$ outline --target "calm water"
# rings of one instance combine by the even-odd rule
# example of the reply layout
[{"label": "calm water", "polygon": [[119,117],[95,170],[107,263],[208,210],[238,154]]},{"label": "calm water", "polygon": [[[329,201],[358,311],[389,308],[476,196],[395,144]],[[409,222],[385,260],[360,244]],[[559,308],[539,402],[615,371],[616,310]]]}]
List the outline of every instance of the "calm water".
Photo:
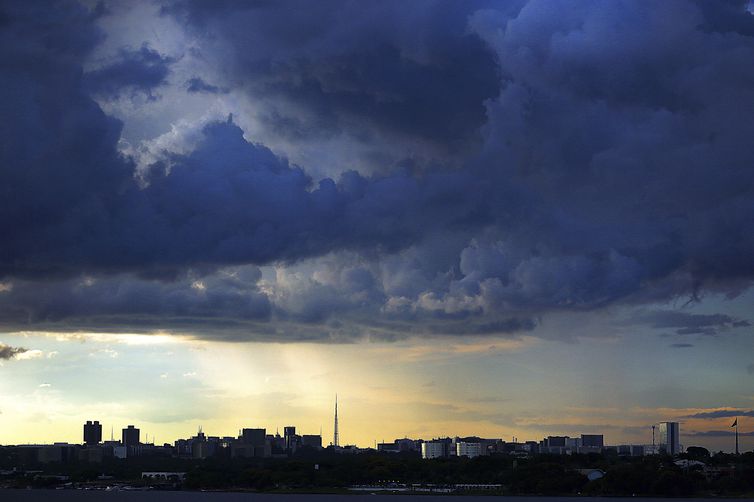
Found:
[{"label": "calm water", "polygon": [[[0,502],[71,502],[75,501],[94,502],[102,501],[113,502],[272,502],[323,502],[329,500],[348,502],[357,502],[367,500],[375,500],[373,495],[302,495],[230,493],[176,492],[114,492],[63,490],[0,490]],[[561,501],[574,502],[578,501],[585,502],[655,502],[678,502],[687,501],[700,502],[706,500],[721,500],[715,499],[604,498],[540,497],[449,496],[417,495],[386,495],[390,501],[400,502],[407,501],[438,502],[480,502],[503,498],[507,502],[556,502]]]}]

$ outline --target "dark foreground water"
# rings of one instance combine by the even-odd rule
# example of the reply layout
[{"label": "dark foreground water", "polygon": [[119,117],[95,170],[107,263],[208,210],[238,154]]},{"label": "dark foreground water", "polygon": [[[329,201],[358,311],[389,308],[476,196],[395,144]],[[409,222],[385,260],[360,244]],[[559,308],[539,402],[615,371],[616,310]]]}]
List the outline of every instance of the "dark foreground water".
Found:
[{"label": "dark foreground water", "polygon": [[[115,492],[68,490],[0,490],[0,502],[71,502],[75,501],[94,502],[255,502],[322,502],[332,500],[344,502],[374,501],[376,496],[371,495],[301,494],[273,494],[194,492]],[[488,502],[492,500],[503,500],[507,502],[630,502],[676,502],[691,501],[695,502],[719,500],[715,499],[607,498],[598,497],[592,498],[558,497],[522,497],[413,495],[384,495],[392,502],[408,502],[412,501],[431,502]]]}]

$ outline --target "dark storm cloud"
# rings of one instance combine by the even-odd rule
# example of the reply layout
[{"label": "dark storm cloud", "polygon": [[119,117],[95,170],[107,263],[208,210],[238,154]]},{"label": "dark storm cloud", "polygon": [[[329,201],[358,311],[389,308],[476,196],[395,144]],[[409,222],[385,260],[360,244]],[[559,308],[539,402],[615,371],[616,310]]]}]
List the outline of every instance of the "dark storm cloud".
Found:
[{"label": "dark storm cloud", "polygon": [[651,311],[637,313],[627,323],[632,324],[638,324],[647,325],[657,329],[674,329],[675,333],[681,335],[697,334],[706,335],[715,335],[733,328],[747,327],[751,325],[749,321],[735,318],[724,314],[695,314],[673,311]]},{"label": "dark storm cloud", "polygon": [[[443,228],[464,220],[475,204],[458,196],[463,187],[473,187],[475,182],[459,173],[449,173],[426,181],[399,173],[387,178],[369,179],[352,172],[345,173],[337,183],[327,178],[315,186],[303,170],[278,157],[265,147],[248,143],[237,126],[229,121],[208,124],[196,149],[188,156],[171,155],[169,174],[165,164],[155,164],[145,176],[148,186],[140,189],[131,178],[131,166],[110,149],[111,158],[105,166],[83,163],[76,166],[79,171],[91,171],[92,177],[69,187],[63,196],[51,197],[50,225],[23,227],[8,219],[8,235],[18,234],[2,250],[6,257],[0,272],[20,276],[46,272],[48,267],[62,273],[85,269],[94,272],[134,271],[147,275],[170,275],[190,266],[271,262],[319,255],[335,249],[351,248],[393,251],[415,241],[417,229]],[[30,242],[56,242],[55,247],[24,253]],[[76,210],[59,207],[76,194],[81,200],[69,200]],[[30,192],[35,209],[40,206]]]},{"label": "dark storm cloud", "polygon": [[186,88],[189,93],[208,93],[212,94],[227,93],[228,91],[227,89],[223,89],[217,86],[209,84],[202,79],[198,77],[193,77],[186,82]]},{"label": "dark storm cloud", "polygon": [[120,50],[116,60],[85,74],[84,78],[87,88],[94,94],[99,96],[116,97],[125,91],[143,93],[153,99],[152,91],[165,83],[170,72],[170,67],[174,59],[160,54],[146,45],[137,50],[126,48]]},{"label": "dark storm cloud", "polygon": [[720,411],[705,412],[689,415],[683,418],[705,419],[709,419],[724,418],[729,417],[729,418],[742,416],[743,417],[754,417],[754,410],[718,410]]},{"label": "dark storm cloud", "polygon": [[14,347],[4,344],[0,342],[0,360],[8,360],[13,358],[20,354],[24,353],[28,351],[28,349],[20,347]]},{"label": "dark storm cloud", "polygon": [[16,281],[12,290],[0,295],[0,324],[9,329],[22,329],[26,326],[57,326],[67,331],[105,326],[111,329],[124,322],[131,329],[148,330],[163,327],[178,329],[195,326],[204,326],[213,322],[221,326],[237,326],[254,321],[267,321],[271,315],[269,299],[257,289],[259,270],[252,266],[238,270],[228,271],[222,274],[197,278],[187,275],[172,281],[164,281],[144,279],[138,280],[126,277],[114,277],[95,279],[88,277],[54,281]]},{"label": "dark storm cloud", "polygon": [[[317,140],[342,131],[369,144],[380,133],[408,144],[430,142],[453,153],[453,163],[389,166],[373,177],[351,170],[320,180],[263,145],[247,140],[233,120],[207,124],[186,151],[159,151],[159,159],[135,176],[136,162],[118,151],[122,123],[106,115],[91,97],[94,88],[110,94],[136,90],[147,93],[165,83],[172,61],[145,46],[87,75],[82,70],[103,34],[93,25],[95,15],[75,3],[6,3],[0,12],[0,91],[5,97],[0,126],[0,316],[8,326],[139,326],[187,326],[206,334],[215,326],[249,326],[282,339],[273,319],[297,326],[297,339],[347,340],[362,331],[376,338],[397,339],[402,334],[508,334],[533,330],[543,315],[556,310],[593,310],[617,303],[638,305],[680,297],[698,299],[708,290],[735,296],[749,287],[754,276],[752,217],[754,210],[754,82],[752,20],[744,2],[562,2],[533,0],[519,3],[317,3],[174,2],[164,12],[187,24],[224,71],[209,83],[196,81],[196,89],[211,92],[207,86],[250,95],[279,134]],[[242,279],[243,287],[213,280],[225,267],[272,264],[322,268],[322,259],[342,260],[349,252],[359,256],[360,266],[334,268],[338,277],[304,271],[273,293],[257,276]],[[713,334],[750,324],[729,316],[652,311],[632,322],[686,334]]]},{"label": "dark storm cloud", "polygon": [[302,127],[281,127],[287,123],[294,124],[303,120],[317,126],[302,129],[318,131],[324,128],[337,131],[357,126],[360,134],[369,134],[371,129],[428,141],[452,152],[474,139],[485,118],[484,101],[496,96],[500,82],[494,55],[480,38],[466,29],[466,19],[470,13],[490,2],[406,2],[354,3],[337,0],[320,2],[315,6],[303,0],[276,4],[239,2],[208,2],[201,0],[169,2],[162,9],[202,34],[220,38],[230,49],[211,54],[227,63],[228,79],[243,88],[258,100],[277,101],[281,106],[259,116],[263,120],[271,120],[279,134],[300,138]]}]

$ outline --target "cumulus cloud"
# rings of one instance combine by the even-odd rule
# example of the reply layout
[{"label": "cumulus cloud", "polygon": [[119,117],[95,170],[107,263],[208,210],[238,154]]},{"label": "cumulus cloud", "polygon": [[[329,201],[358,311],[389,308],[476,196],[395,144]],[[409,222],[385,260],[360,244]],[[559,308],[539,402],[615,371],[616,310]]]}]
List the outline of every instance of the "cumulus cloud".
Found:
[{"label": "cumulus cloud", "polygon": [[[115,60],[84,73],[93,49],[105,35],[94,25],[95,14],[72,2],[46,7],[14,2],[3,8],[0,57],[6,69],[0,81],[7,102],[0,131],[0,227],[0,322],[4,328],[185,329],[193,333],[232,332],[233,337],[342,341],[365,335],[389,339],[415,334],[515,334],[533,330],[551,311],[590,311],[617,304],[640,305],[682,297],[698,300],[708,290],[735,297],[751,285],[754,271],[750,215],[754,213],[753,89],[754,21],[742,2],[580,3],[533,0],[497,5],[482,2],[361,5],[347,3],[258,5],[178,1],[164,3],[164,14],[177,18],[218,62],[217,78],[195,76],[180,85],[190,92],[211,94],[224,89],[258,103],[259,116],[275,133],[330,148],[333,135],[350,144],[375,144],[384,169],[369,172],[356,165],[323,179],[248,136],[233,118],[177,127],[138,151],[119,146],[122,123],[104,113],[91,94],[136,90],[147,94],[166,83],[172,61],[149,47],[123,50]],[[629,322],[684,334],[713,334],[749,326],[749,321],[726,315],[642,310]]]}]

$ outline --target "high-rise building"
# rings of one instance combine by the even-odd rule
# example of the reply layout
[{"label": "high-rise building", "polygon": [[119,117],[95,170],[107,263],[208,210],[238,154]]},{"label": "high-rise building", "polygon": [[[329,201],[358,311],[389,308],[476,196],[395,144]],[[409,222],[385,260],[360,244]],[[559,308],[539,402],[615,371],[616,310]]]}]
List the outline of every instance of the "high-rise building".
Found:
[{"label": "high-rise building", "polygon": [[127,428],[122,429],[122,442],[124,447],[138,446],[140,443],[140,429],[136,428],[132,425],[128,425]]},{"label": "high-rise building", "polygon": [[681,453],[680,440],[680,431],[678,422],[659,422],[660,444],[660,450],[667,454],[673,455]]},{"label": "high-rise building", "polygon": [[266,441],[266,429],[248,428],[243,428],[241,434],[241,439],[242,443],[249,445],[256,446],[264,446]]},{"label": "high-rise building", "polygon": [[259,458],[272,456],[272,442],[267,440],[266,429],[260,428],[243,428],[240,433],[240,441],[233,442],[231,445],[231,457],[257,457]]},{"label": "high-rise building", "polygon": [[95,445],[101,442],[102,438],[102,428],[101,424],[97,421],[88,421],[84,424],[83,431],[83,435],[84,443],[88,445]]},{"label": "high-rise building", "polygon": [[295,426],[284,426],[284,440],[286,449],[295,449],[295,442],[296,430]]}]

